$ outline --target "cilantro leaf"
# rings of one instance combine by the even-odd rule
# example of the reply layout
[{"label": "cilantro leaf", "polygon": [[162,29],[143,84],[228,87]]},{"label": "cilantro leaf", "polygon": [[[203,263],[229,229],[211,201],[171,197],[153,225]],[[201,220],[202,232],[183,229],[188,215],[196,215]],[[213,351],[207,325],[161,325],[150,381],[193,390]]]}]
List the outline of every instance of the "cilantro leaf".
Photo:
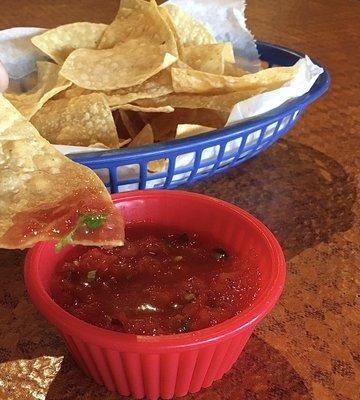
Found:
[{"label": "cilantro leaf", "polygon": [[86,213],[88,214],[83,214],[79,217],[77,222],[74,228],[63,237],[55,246],[55,251],[60,252],[63,247],[71,243],[75,234],[81,227],[86,228],[92,231],[97,229],[103,226],[107,219],[107,215],[103,213]]},{"label": "cilantro leaf", "polygon": [[82,223],[88,228],[92,230],[98,229],[99,228],[103,226],[106,221],[107,217],[107,215],[102,213],[99,213],[95,214],[85,214],[81,216],[82,220]]}]

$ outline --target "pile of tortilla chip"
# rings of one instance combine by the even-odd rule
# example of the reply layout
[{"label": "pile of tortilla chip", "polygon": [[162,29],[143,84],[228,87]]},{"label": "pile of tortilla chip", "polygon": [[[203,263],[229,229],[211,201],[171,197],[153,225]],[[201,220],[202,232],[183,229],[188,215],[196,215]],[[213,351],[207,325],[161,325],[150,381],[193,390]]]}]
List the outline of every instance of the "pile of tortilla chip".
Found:
[{"label": "pile of tortilla chip", "polygon": [[[256,73],[250,73],[239,68],[236,64],[232,44],[228,42],[218,43],[210,32],[201,24],[171,3],[159,8],[154,0],[122,0],[115,19],[110,25],[82,22],[59,26],[33,38],[32,43],[54,61],[38,62],[38,83],[31,91],[21,94],[7,93],[6,97],[37,129],[41,135],[53,144],[75,145],[113,149],[139,146],[201,134],[224,126],[234,104],[253,96],[279,87],[293,78],[296,72],[295,67],[266,68]],[[165,164],[160,162],[148,165],[151,172],[161,171]]]}]

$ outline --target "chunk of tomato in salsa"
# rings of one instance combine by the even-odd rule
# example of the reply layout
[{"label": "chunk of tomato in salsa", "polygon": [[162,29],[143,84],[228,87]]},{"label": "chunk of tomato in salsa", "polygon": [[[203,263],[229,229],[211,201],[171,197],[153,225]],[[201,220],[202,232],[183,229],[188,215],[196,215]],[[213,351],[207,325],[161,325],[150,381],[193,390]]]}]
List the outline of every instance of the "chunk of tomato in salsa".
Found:
[{"label": "chunk of tomato in salsa", "polygon": [[96,247],[84,249],[84,253],[77,258],[58,265],[52,278],[51,293],[55,302],[74,316],[96,326],[111,330],[142,335],[176,334],[198,330],[218,324],[238,314],[251,305],[258,293],[260,281],[260,274],[256,263],[248,258],[228,253],[210,238],[202,237],[195,234],[170,231],[164,228],[140,225],[128,228],[125,246],[108,249]]}]

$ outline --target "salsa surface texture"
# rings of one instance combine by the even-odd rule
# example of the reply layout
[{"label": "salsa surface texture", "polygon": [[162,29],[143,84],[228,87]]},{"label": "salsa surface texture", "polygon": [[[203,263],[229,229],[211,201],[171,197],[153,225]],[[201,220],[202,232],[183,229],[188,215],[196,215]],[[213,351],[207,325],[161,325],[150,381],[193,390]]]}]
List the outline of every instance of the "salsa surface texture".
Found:
[{"label": "salsa surface texture", "polygon": [[230,254],[210,238],[203,237],[190,233],[177,232],[164,228],[145,225],[127,228],[127,241],[124,246],[109,249],[96,247],[84,249],[84,253],[76,258],[58,265],[53,276],[51,286],[51,294],[55,302],[74,316],[91,324],[110,330],[141,335],[154,335],[184,333],[210,327],[222,322],[238,314],[251,305],[258,293],[260,281],[260,275],[256,264],[248,258]]}]

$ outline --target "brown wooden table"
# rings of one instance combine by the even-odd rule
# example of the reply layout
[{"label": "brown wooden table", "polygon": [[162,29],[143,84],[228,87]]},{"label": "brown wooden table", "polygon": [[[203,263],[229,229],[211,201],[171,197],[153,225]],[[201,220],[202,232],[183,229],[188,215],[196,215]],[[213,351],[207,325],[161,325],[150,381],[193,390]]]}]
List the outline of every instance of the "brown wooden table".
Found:
[{"label": "brown wooden table", "polygon": [[[206,193],[234,203],[250,211],[264,221],[277,235],[285,251],[288,264],[288,274],[285,292],[272,314],[263,321],[249,342],[242,356],[230,373],[212,387],[187,398],[200,400],[335,399],[342,400],[359,399],[360,369],[359,275],[360,255],[360,209],[357,193],[360,183],[360,112],[359,108],[360,56],[359,0],[251,0],[248,9],[248,23],[258,39],[280,44],[308,53],[328,67],[332,76],[331,92],[310,107],[301,120],[287,137],[256,158],[226,173],[185,189]],[[81,372],[71,359],[58,335],[38,314],[27,298],[22,277],[23,252],[0,251],[0,400],[42,399],[53,400],[100,399],[107,400],[119,398],[94,383]],[[110,22],[117,8],[117,0],[35,0],[0,0],[0,28],[19,26],[38,26],[49,27],[81,20]]]}]

